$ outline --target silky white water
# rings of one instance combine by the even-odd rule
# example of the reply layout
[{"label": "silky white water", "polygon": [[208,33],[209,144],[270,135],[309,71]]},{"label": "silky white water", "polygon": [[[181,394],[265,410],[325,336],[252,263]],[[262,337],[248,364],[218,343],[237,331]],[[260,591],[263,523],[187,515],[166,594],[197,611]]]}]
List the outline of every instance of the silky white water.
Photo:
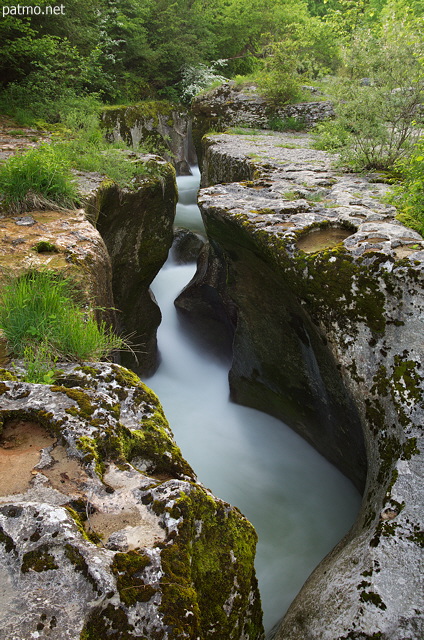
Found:
[{"label": "silky white water", "polygon": [[[254,525],[259,537],[256,566],[264,613],[265,628],[269,630],[284,613],[312,570],[349,529],[360,506],[360,496],[351,483],[318,453],[281,421],[262,413],[230,402],[228,388],[228,368],[214,356],[199,349],[180,325],[173,303],[178,294],[194,275],[195,265],[176,265],[170,258],[151,286],[164,317],[158,331],[158,340],[162,360],[157,373],[146,382],[158,394],[179,446],[201,481],[219,497],[238,507]],[[199,211],[193,202],[198,188],[198,177],[179,177],[180,202],[177,208],[177,224],[199,231],[202,227]]]}]

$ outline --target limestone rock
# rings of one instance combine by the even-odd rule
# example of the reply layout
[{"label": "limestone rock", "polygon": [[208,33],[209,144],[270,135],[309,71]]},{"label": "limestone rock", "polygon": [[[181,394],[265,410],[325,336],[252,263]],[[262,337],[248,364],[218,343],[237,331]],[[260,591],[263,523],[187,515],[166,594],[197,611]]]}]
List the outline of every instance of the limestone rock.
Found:
[{"label": "limestone rock", "polygon": [[174,239],[172,247],[172,253],[174,260],[178,263],[184,264],[194,262],[196,262],[199,254],[204,244],[204,240],[197,234],[187,229],[179,229],[177,228],[174,233]]},{"label": "limestone rock", "polygon": [[87,220],[83,209],[65,211],[35,211],[23,216],[0,215],[0,228],[2,232],[0,242],[0,276],[2,280],[11,276],[17,276],[31,269],[37,270],[44,269],[65,273],[78,283],[88,305],[99,310],[96,314],[112,324],[114,320],[114,314],[112,310],[114,306],[111,284],[111,265],[107,250],[99,233]]},{"label": "limestone rock", "polygon": [[[30,640],[47,636],[53,640],[74,640],[111,637],[120,640],[143,637],[168,639],[261,639],[262,632],[260,605],[253,565],[256,532],[238,511],[215,497],[199,483],[175,443],[156,396],[131,372],[116,365],[98,363],[89,365],[63,365],[61,377],[53,387],[20,382],[20,369],[1,370],[0,449],[0,573],[1,579],[0,640]],[[14,484],[13,472],[20,470],[18,484]],[[48,440],[42,444],[41,431]]]},{"label": "limestone rock", "polygon": [[161,319],[160,311],[150,292],[150,284],[166,260],[173,238],[173,229],[177,192],[174,168],[158,156],[134,154],[133,160],[141,164],[140,175],[132,189],[124,189],[96,174],[78,174],[80,189],[86,200],[87,214],[104,240],[112,263],[112,286],[115,304],[118,311],[117,322],[122,335],[127,336],[134,352],[122,355],[122,361],[146,376],[152,374],[158,365],[156,331]]},{"label": "limestone rock", "polygon": [[241,126],[260,129],[270,129],[270,117],[283,119],[293,117],[304,122],[306,127],[310,127],[320,121],[334,117],[334,111],[331,103],[327,101],[306,102],[275,108],[268,104],[265,98],[259,94],[256,85],[237,85],[234,81],[230,81],[196,97],[193,102],[191,109],[193,117],[193,138],[198,156],[202,159],[201,139],[204,134],[212,130],[223,131],[230,127]]},{"label": "limestone rock", "polygon": [[234,330],[234,353],[230,381],[233,398],[283,418],[319,449],[360,486],[365,484],[363,506],[350,533],[316,569],[273,634],[277,640],[346,639],[417,640],[423,636],[422,541],[422,505],[423,407],[424,239],[395,220],[395,209],[381,200],[388,187],[375,181],[375,176],[340,175],[331,168],[332,156],[308,148],[308,137],[266,133],[256,136],[213,135],[204,140],[204,184],[212,185],[200,191],[199,203],[211,246],[209,264],[203,266],[182,299],[204,318],[212,304],[202,293],[206,285],[215,286],[215,295]]},{"label": "limestone rock", "polygon": [[188,112],[166,101],[146,101],[126,107],[112,107],[104,111],[102,115],[102,124],[106,130],[108,139],[112,141],[124,141],[136,150],[140,147],[151,151],[160,149],[163,156],[167,161],[173,163],[178,175],[191,175],[190,165],[196,164],[196,155],[191,139],[191,118]]}]

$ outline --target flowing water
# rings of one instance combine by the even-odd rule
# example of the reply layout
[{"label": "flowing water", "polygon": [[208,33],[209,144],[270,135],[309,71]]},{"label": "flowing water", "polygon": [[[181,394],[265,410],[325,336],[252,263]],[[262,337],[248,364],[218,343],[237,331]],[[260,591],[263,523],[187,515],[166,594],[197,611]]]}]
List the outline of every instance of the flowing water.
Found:
[{"label": "flowing water", "polygon": [[[228,366],[196,345],[181,325],[172,302],[195,273],[195,265],[176,265],[171,257],[151,285],[164,317],[157,333],[162,361],[156,374],[148,380],[149,386],[158,394],[179,446],[201,481],[219,497],[238,507],[254,525],[259,537],[256,566],[264,613],[264,626],[269,630],[284,613],[312,570],[350,528],[359,509],[360,495],[345,477],[284,423],[263,413],[229,402]],[[202,222],[195,201],[198,185],[198,175],[178,177],[180,199],[177,209],[176,225],[202,231]]]}]

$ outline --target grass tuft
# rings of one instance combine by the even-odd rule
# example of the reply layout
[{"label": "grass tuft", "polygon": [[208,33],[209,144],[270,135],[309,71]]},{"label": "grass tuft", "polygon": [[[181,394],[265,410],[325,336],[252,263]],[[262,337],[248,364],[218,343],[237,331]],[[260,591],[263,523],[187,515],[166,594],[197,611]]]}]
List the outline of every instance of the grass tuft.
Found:
[{"label": "grass tuft", "polygon": [[3,202],[9,210],[16,213],[38,209],[56,208],[73,208],[78,199],[77,192],[77,187],[73,179],[69,164],[64,158],[57,154],[52,146],[45,144],[36,149],[9,158],[0,168],[0,190],[3,195]]},{"label": "grass tuft", "polygon": [[112,333],[104,323],[97,324],[91,312],[81,309],[75,302],[75,294],[69,281],[49,271],[31,271],[18,278],[13,278],[3,288],[0,295],[0,326],[4,333],[10,349],[15,357],[24,357],[26,366],[41,371],[42,378],[52,370],[56,360],[81,361],[97,361],[107,356],[114,350],[122,349],[124,345],[123,341]]}]

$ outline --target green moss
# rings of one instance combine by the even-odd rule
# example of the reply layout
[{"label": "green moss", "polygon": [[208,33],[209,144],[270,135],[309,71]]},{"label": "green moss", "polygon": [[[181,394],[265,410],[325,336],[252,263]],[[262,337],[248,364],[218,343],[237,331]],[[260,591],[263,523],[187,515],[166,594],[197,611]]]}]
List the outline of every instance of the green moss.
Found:
[{"label": "green moss", "polygon": [[101,541],[101,537],[97,533],[93,531],[88,531],[85,529],[83,516],[77,511],[70,506],[66,506],[65,508],[71,516],[75,522],[77,526],[79,531],[83,537],[85,539],[95,544],[99,543]]},{"label": "green moss", "polygon": [[418,525],[414,525],[414,532],[409,536],[407,536],[407,539],[415,543],[415,544],[421,548],[424,548],[424,531],[420,530],[419,526]]},{"label": "green moss", "polygon": [[[355,324],[359,321],[365,322],[374,334],[383,334],[386,325],[385,302],[385,295],[378,285],[385,272],[381,267],[382,257],[378,256],[372,264],[364,263],[363,259],[356,260],[342,245],[324,250],[314,254],[301,254],[289,259],[285,246],[285,241],[280,240],[272,241],[266,232],[260,234],[262,241],[273,258],[284,270],[285,278],[290,279],[290,288],[303,298],[310,312],[326,326],[331,326],[335,320],[351,335],[355,336]],[[307,231],[302,229],[301,235]],[[323,223],[318,223],[321,228]]]},{"label": "green moss", "polygon": [[409,460],[411,459],[413,455],[417,455],[420,454],[420,450],[417,447],[417,438],[413,437],[415,438],[410,438],[406,440],[405,444],[403,446],[403,451],[401,457],[401,459],[405,460]]},{"label": "green moss", "polygon": [[402,398],[406,404],[413,404],[421,400],[421,385],[422,377],[418,371],[421,366],[421,363],[411,360],[406,360],[403,356],[397,355],[394,358],[394,366],[392,376],[392,382],[393,388]]},{"label": "green moss", "polygon": [[383,610],[387,610],[387,606],[384,603],[381,598],[377,593],[373,592],[368,592],[362,591],[360,595],[360,600],[363,602],[369,602],[373,604],[377,607]]},{"label": "green moss", "polygon": [[35,252],[40,253],[58,253],[59,249],[53,244],[47,241],[38,241],[32,248]]},{"label": "green moss", "polygon": [[5,383],[1,382],[0,383],[0,395],[2,395],[10,391],[10,387],[8,387]]},{"label": "green moss", "polygon": [[19,378],[14,374],[10,371],[8,369],[0,368],[0,380],[17,381],[18,381]]},{"label": "green moss", "polygon": [[122,453],[125,459],[131,462],[132,459],[139,457],[147,460],[151,462],[152,468],[151,473],[168,474],[173,477],[182,475],[186,476],[193,477],[193,471],[183,457],[180,450],[168,433],[168,424],[161,410],[157,409],[154,413],[152,417],[143,419],[140,423],[140,429],[132,430],[122,427],[120,431],[120,440],[122,448]]},{"label": "green moss", "polygon": [[84,365],[85,366],[80,366],[75,368],[75,371],[80,371],[86,374],[86,375],[95,377],[98,376],[99,372],[96,368],[90,366]]},{"label": "green moss", "polygon": [[374,384],[371,389],[371,393],[375,394],[379,396],[387,396],[389,392],[389,383],[388,379],[387,370],[385,366],[381,365],[378,370],[376,375],[373,377]]},{"label": "green moss", "polygon": [[377,481],[380,485],[385,483],[389,478],[394,464],[399,458],[403,450],[403,446],[398,437],[392,435],[380,434],[378,441],[378,448],[380,456],[380,464],[377,477]]},{"label": "green moss", "polygon": [[129,623],[127,613],[120,607],[116,607],[109,603],[104,609],[99,608],[92,611],[80,635],[80,640],[114,640],[134,640],[135,637],[139,640],[149,640],[140,636],[135,632],[134,626]]},{"label": "green moss", "polygon": [[46,545],[42,545],[35,549],[24,554],[22,560],[21,571],[25,573],[31,570],[39,572],[58,569],[59,568],[53,555],[49,554],[49,547]]},{"label": "green moss", "polygon": [[155,595],[156,589],[147,583],[141,576],[144,570],[151,562],[147,554],[136,550],[125,553],[116,553],[111,566],[112,571],[116,578],[117,588],[121,598],[122,602],[128,606],[132,606],[138,602],[147,602]]},{"label": "green moss", "polygon": [[143,384],[138,376],[133,372],[128,369],[112,364],[111,366],[113,373],[113,378],[116,382],[122,386],[126,386],[131,387],[147,389],[147,387]]},{"label": "green moss", "polygon": [[76,417],[80,417],[84,419],[89,419],[94,412],[96,408],[92,403],[88,394],[81,390],[56,385],[49,388],[53,392],[58,392],[63,393],[78,404],[79,410],[74,407],[66,410],[67,413]]},{"label": "green moss", "polygon": [[[249,606],[250,591],[255,585],[253,566],[256,538],[253,528],[237,511],[215,500],[200,489],[194,488],[188,494],[182,493],[171,513],[172,517],[181,519],[176,540],[164,548],[161,553],[162,565],[165,574],[162,580],[162,606],[164,621],[173,629],[173,637],[179,638],[185,629],[193,637],[207,637],[211,627],[215,629],[216,640],[234,640],[242,635],[242,626],[244,615]],[[252,613],[251,623],[254,630],[249,637],[256,638],[262,630],[260,607],[258,602],[258,610]],[[233,606],[227,614],[223,608],[233,597]],[[185,620],[181,616],[181,607],[192,613]]]},{"label": "green moss", "polygon": [[77,439],[76,444],[77,448],[84,453],[84,462],[89,463],[95,460],[95,465],[96,471],[98,475],[102,476],[104,471],[104,467],[103,460],[98,449],[97,439],[86,436],[82,436]]},{"label": "green moss", "polygon": [[89,567],[84,557],[78,549],[78,548],[68,543],[64,546],[65,550],[65,554],[68,559],[72,564],[74,566],[75,570],[79,572],[89,581],[93,588],[97,593],[101,594],[101,590],[92,576],[89,570]]}]

